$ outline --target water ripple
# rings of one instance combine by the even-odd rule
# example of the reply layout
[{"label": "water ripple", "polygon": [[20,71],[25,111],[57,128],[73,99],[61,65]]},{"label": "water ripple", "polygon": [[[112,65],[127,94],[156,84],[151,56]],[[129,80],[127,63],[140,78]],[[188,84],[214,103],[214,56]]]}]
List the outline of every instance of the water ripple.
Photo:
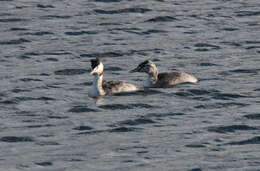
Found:
[{"label": "water ripple", "polygon": [[44,19],[48,19],[52,20],[57,19],[68,19],[72,18],[72,16],[66,15],[47,15],[39,18]]},{"label": "water ripple", "polygon": [[203,51],[218,50],[222,48],[219,46],[206,43],[198,43],[193,46],[197,48],[197,49],[194,50],[196,51]]},{"label": "water ripple", "polygon": [[134,104],[114,104],[104,105],[100,105],[99,108],[111,110],[124,110],[128,109],[141,108],[154,108],[156,107],[146,104],[140,103],[136,103]]},{"label": "water ripple", "polygon": [[124,55],[123,53],[119,52],[107,52],[103,53],[98,53],[84,54],[79,55],[82,57],[96,58],[96,57],[100,58],[109,57],[120,57]]},{"label": "water ripple", "polygon": [[137,132],[135,131],[140,130],[140,128],[128,127],[117,127],[119,128],[114,128],[108,131],[112,133],[118,132],[122,132],[120,133],[125,132]]},{"label": "water ripple", "polygon": [[25,33],[22,35],[27,35],[38,36],[51,35],[55,34],[54,33],[46,31],[41,31],[37,32],[33,32]]},{"label": "water ripple", "polygon": [[95,31],[75,31],[73,32],[65,32],[64,34],[71,36],[78,36],[88,34],[86,35],[92,34],[96,34],[99,32]]},{"label": "water ripple", "polygon": [[159,16],[145,21],[146,22],[171,22],[178,21],[178,19],[174,17],[168,16]]},{"label": "water ripple", "polygon": [[28,97],[22,96],[24,97],[15,97],[14,101],[16,102],[31,101],[39,101],[37,100],[44,101],[52,101],[57,100],[55,98],[47,97],[43,96],[38,98],[32,97]]},{"label": "water ripple", "polygon": [[51,162],[41,162],[37,163],[34,164],[45,167],[46,166],[52,166],[54,164]]},{"label": "water ripple", "polygon": [[81,126],[73,128],[75,130],[81,131],[92,130],[94,128],[87,126]]},{"label": "water ripple", "polygon": [[232,125],[230,126],[217,126],[208,128],[208,131],[212,132],[223,133],[227,133],[239,131],[245,131],[254,130],[258,130],[260,129],[256,127],[252,127],[247,125]]},{"label": "water ripple", "polygon": [[236,141],[224,144],[227,145],[243,145],[256,144],[260,144],[260,137],[258,136],[256,137],[254,137],[250,139],[240,141]]},{"label": "water ripple", "polygon": [[10,136],[6,136],[1,138],[0,137],[0,141],[5,142],[11,143],[24,142],[32,142],[35,140],[31,137],[22,137]]},{"label": "water ripple", "polygon": [[119,122],[119,125],[126,125],[133,126],[145,124],[150,124],[157,123],[151,119],[143,117],[140,117],[142,118],[138,118],[133,120],[127,120]]},{"label": "water ripple", "polygon": [[91,70],[83,69],[64,69],[62,70],[58,70],[54,72],[56,76],[57,75],[64,75],[69,76],[80,75],[85,73],[89,73],[90,71]]},{"label": "water ripple", "polygon": [[20,80],[20,81],[27,82],[35,81],[36,82],[43,81],[39,79],[29,78],[23,78],[21,79]]},{"label": "water ripple", "polygon": [[98,112],[98,110],[89,108],[90,107],[84,106],[74,106],[74,107],[68,110],[68,112],[77,113],[94,112]]},{"label": "water ripple", "polygon": [[97,2],[109,3],[120,2],[123,0],[94,0]]},{"label": "water ripple", "polygon": [[16,45],[24,43],[28,43],[32,41],[22,38],[19,39],[12,40],[6,41],[0,41],[0,45]]},{"label": "water ripple", "polygon": [[111,10],[104,10],[98,9],[94,10],[96,13],[101,14],[114,14],[129,13],[145,13],[153,10],[149,9],[143,8],[124,8],[126,9]]},{"label": "water ripple", "polygon": [[49,5],[37,4],[37,7],[40,8],[45,8],[43,9],[48,8],[55,8],[55,6],[51,5]]},{"label": "water ripple", "polygon": [[1,22],[4,23],[17,22],[22,22],[27,21],[27,19],[17,18],[13,18],[1,19],[0,17],[0,24]]},{"label": "water ripple", "polygon": [[132,132],[136,132],[140,130],[142,130],[142,128],[131,127],[127,127],[123,126],[122,127],[118,127],[110,129],[102,130],[98,130],[88,131],[77,133],[78,135],[82,135],[83,133],[83,135],[87,134],[85,135],[92,134],[90,135],[96,134],[109,132],[107,133],[121,133]]},{"label": "water ripple", "polygon": [[239,12],[235,12],[237,17],[245,17],[256,16],[260,15],[260,11],[237,11]]},{"label": "water ripple", "polygon": [[205,148],[206,146],[202,144],[189,144],[184,146],[187,146],[185,147],[192,148]]},{"label": "water ripple", "polygon": [[243,116],[246,117],[248,119],[256,120],[260,120],[260,114],[256,113],[258,114],[250,114]]}]

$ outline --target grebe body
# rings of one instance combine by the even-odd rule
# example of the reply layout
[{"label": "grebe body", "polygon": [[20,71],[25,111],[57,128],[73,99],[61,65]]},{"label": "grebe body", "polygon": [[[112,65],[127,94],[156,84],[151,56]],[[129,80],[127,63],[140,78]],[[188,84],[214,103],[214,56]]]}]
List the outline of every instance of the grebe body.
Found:
[{"label": "grebe body", "polygon": [[103,63],[97,58],[91,60],[91,66],[92,70],[90,74],[94,76],[92,87],[89,93],[89,96],[94,97],[102,96],[104,95],[116,93],[125,92],[137,91],[138,89],[134,84],[128,83],[129,82],[119,80],[103,81],[103,77],[104,67]]},{"label": "grebe body", "polygon": [[144,83],[144,87],[149,88],[168,88],[181,83],[195,83],[198,81],[197,78],[190,74],[183,72],[174,71],[170,72],[158,73],[157,67],[155,65],[151,60],[146,60],[138,65],[136,68],[129,72],[143,72],[149,75],[148,76],[147,80]]}]

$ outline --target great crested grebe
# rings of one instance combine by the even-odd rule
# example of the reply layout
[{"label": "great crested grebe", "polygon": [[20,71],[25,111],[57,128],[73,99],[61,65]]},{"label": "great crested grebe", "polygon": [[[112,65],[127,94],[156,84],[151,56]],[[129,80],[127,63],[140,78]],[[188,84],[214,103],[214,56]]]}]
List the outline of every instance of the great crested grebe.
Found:
[{"label": "great crested grebe", "polygon": [[196,83],[198,80],[194,76],[184,72],[179,72],[175,71],[169,72],[159,73],[158,75],[158,71],[154,63],[150,60],[146,60],[138,65],[136,68],[129,72],[132,72],[130,73],[137,72],[143,72],[148,74],[148,79],[145,81],[144,86],[144,87],[149,88],[149,87],[154,88],[167,88],[172,87],[177,84],[184,83]]},{"label": "great crested grebe", "polygon": [[136,86],[132,84],[125,81],[118,80],[104,81],[103,80],[104,65],[103,64],[98,58],[91,60],[91,66],[92,70],[90,74],[94,76],[92,87],[89,93],[89,96],[94,97],[102,96],[107,94],[125,92],[136,91],[138,90]]}]

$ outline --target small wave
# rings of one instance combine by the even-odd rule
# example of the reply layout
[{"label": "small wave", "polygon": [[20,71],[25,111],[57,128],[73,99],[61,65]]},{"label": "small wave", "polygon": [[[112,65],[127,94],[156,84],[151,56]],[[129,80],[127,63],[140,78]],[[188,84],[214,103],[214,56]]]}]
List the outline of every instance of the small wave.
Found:
[{"label": "small wave", "polygon": [[0,137],[0,141],[5,142],[11,143],[24,142],[32,142],[35,140],[31,137],[25,137],[27,136],[23,137],[10,136],[6,136],[1,138]]},{"label": "small wave", "polygon": [[64,34],[71,36],[76,36],[88,34],[88,35],[91,34],[96,34],[99,32],[95,31],[75,31],[73,32],[65,32]]},{"label": "small wave", "polygon": [[237,17],[245,17],[256,16],[260,15],[260,11],[237,11],[239,12],[235,12]]},{"label": "small wave", "polygon": [[145,13],[153,10],[145,8],[124,8],[126,9],[111,10],[104,10],[98,9],[94,10],[96,13],[101,14],[114,14],[129,13]]},{"label": "small wave", "polygon": [[178,19],[174,17],[168,16],[159,16],[145,21],[146,22],[171,22],[178,21]]},{"label": "small wave", "polygon": [[38,128],[49,127],[53,127],[55,126],[50,124],[46,124],[44,125],[30,125],[25,127],[30,128]]},{"label": "small wave", "polygon": [[235,31],[240,30],[238,28],[234,28],[228,27],[230,28],[224,28],[221,30],[228,31]]},{"label": "small wave", "polygon": [[168,112],[170,113],[149,113],[145,116],[149,118],[154,117],[159,118],[166,117],[177,116],[181,116],[186,114],[179,112],[176,113],[172,112]]},{"label": "small wave", "polygon": [[17,18],[9,18],[5,19],[0,19],[0,24],[2,22],[3,23],[16,22],[22,22],[27,21],[27,19]]},{"label": "small wave", "polygon": [[185,147],[192,148],[205,148],[206,146],[202,144],[187,144],[189,145],[185,145]]},{"label": "small wave", "polygon": [[37,163],[34,164],[45,167],[46,166],[52,166],[54,164],[51,162],[41,162]]},{"label": "small wave", "polygon": [[235,99],[240,98],[249,98],[249,96],[246,96],[238,94],[232,93],[234,94],[228,93],[214,93],[212,96],[212,98],[216,99],[227,100]]},{"label": "small wave", "polygon": [[70,117],[66,116],[62,116],[52,115],[48,115],[50,116],[46,116],[50,119],[66,119]]},{"label": "small wave", "polygon": [[2,100],[4,101],[0,101],[0,104],[6,105],[19,104],[14,100]]},{"label": "small wave", "polygon": [[189,171],[202,171],[202,169],[200,168],[195,168],[188,170]]},{"label": "small wave", "polygon": [[[222,93],[219,91],[215,89],[211,89],[207,90],[203,89],[188,89],[190,90],[176,92],[175,95],[183,97],[191,97],[197,100],[198,96],[202,96],[206,95],[213,99],[230,100],[240,98],[250,98],[249,96],[241,95],[242,94],[230,93]],[[204,96],[203,98],[205,98]],[[203,100],[202,98],[201,100]]]},{"label": "small wave", "polygon": [[40,146],[52,146],[61,145],[59,143],[52,141],[43,141],[35,143]]},{"label": "small wave", "polygon": [[47,58],[44,60],[48,61],[53,62],[57,62],[60,61],[56,58]]},{"label": "small wave", "polygon": [[260,113],[258,114],[259,113],[255,114],[250,114],[243,116],[246,117],[248,119],[256,120],[260,120]]},{"label": "small wave", "polygon": [[72,16],[66,15],[61,16],[63,15],[47,15],[40,18],[43,19],[68,19],[72,18]]},{"label": "small wave", "polygon": [[57,75],[64,75],[68,76],[79,75],[90,72],[90,70],[84,69],[64,69],[62,70],[58,70],[54,72],[56,76]]},{"label": "small wave", "polygon": [[220,42],[226,45],[238,47],[241,47],[242,45],[242,44],[237,42],[233,42],[223,41],[225,42]]},{"label": "small wave", "polygon": [[135,103],[137,104],[115,104],[103,105],[99,106],[99,108],[111,110],[124,110],[128,109],[141,108],[153,108],[155,107],[147,104],[139,103]]},{"label": "small wave", "polygon": [[140,128],[130,127],[117,127],[119,128],[115,128],[108,131],[109,132],[113,133],[118,132],[134,132],[138,130],[140,130]]},{"label": "small wave", "polygon": [[250,104],[241,103],[231,102],[229,103],[222,103],[208,104],[195,106],[194,108],[201,109],[217,109],[221,108],[236,107],[244,107],[249,105]]},{"label": "small wave", "polygon": [[256,137],[254,137],[250,139],[240,141],[236,141],[224,144],[225,145],[243,145],[256,144],[260,144],[260,137],[258,136]]},{"label": "small wave", "polygon": [[229,70],[229,72],[238,73],[242,73],[253,74],[257,74],[260,70],[260,69],[236,69],[234,70]]},{"label": "small wave", "polygon": [[95,0],[95,2],[99,2],[108,3],[121,2],[123,0]]},{"label": "small wave", "polygon": [[196,51],[203,51],[218,50],[222,48],[219,46],[206,43],[198,43],[193,46],[197,48],[197,49],[194,50]]},{"label": "small wave", "polygon": [[93,112],[98,112],[98,110],[89,108],[85,106],[74,106],[73,108],[69,109],[69,111],[67,112],[78,113]]},{"label": "small wave", "polygon": [[247,125],[233,125],[229,126],[220,126],[212,127],[208,128],[208,131],[211,132],[223,133],[227,133],[239,131],[257,130],[258,130],[258,128],[249,126]]},{"label": "small wave", "polygon": [[79,135],[83,135],[81,134],[87,135],[85,134],[89,135],[89,134],[93,135],[94,134],[105,133],[109,132],[107,133],[120,133],[131,132],[135,132],[143,129],[141,128],[131,127],[127,127],[121,126],[123,127],[117,127],[112,129],[102,130],[98,130],[88,131],[77,133]]},{"label": "small wave", "polygon": [[239,42],[242,44],[249,44],[247,45],[256,44],[260,44],[260,41],[252,40],[246,40],[248,41]]},{"label": "small wave", "polygon": [[167,33],[167,31],[162,30],[150,29],[141,33],[143,35],[147,35],[161,33]]},{"label": "small wave", "polygon": [[92,130],[94,128],[87,126],[79,126],[72,129],[76,130],[83,131],[89,130]]},{"label": "small wave", "polygon": [[199,64],[200,66],[205,67],[216,66],[220,66],[218,65],[213,63],[203,62]]},{"label": "small wave", "polygon": [[108,71],[122,71],[122,68],[118,67],[110,66],[111,67],[106,67],[105,70]]},{"label": "small wave", "polygon": [[249,50],[250,49],[260,49],[260,46],[247,46],[249,47],[245,47],[245,49]]},{"label": "small wave", "polygon": [[41,31],[37,32],[31,32],[25,33],[22,35],[27,35],[38,36],[51,35],[55,34],[54,33],[46,31]]},{"label": "small wave", "polygon": [[138,118],[133,120],[127,120],[119,122],[119,125],[126,125],[133,126],[145,124],[150,124],[157,123],[151,119],[143,117],[140,117],[142,118]]},{"label": "small wave", "polygon": [[37,7],[40,8],[45,8],[43,9],[48,8],[55,8],[55,6],[51,5],[49,5],[37,4]]},{"label": "small wave", "polygon": [[23,78],[19,80],[25,82],[29,82],[33,81],[38,82],[43,81],[39,79],[29,78]]},{"label": "small wave", "polygon": [[96,57],[100,58],[109,57],[120,57],[124,55],[123,53],[119,52],[107,52],[103,53],[96,53],[86,54],[82,54],[79,56],[84,57],[95,58]]},{"label": "small wave", "polygon": [[13,28],[11,28],[10,31],[27,31],[29,29],[25,28],[21,28],[15,27]]},{"label": "small wave", "polygon": [[24,89],[16,88],[10,91],[14,92],[12,93],[16,93],[27,92],[31,92],[33,90]]},{"label": "small wave", "polygon": [[49,97],[47,97],[43,96],[38,98],[32,97],[27,97],[23,96],[25,97],[15,97],[14,101],[18,102],[29,101],[38,101],[36,100],[45,101],[51,101],[56,100],[56,99]]},{"label": "small wave", "polygon": [[32,41],[22,38],[19,39],[6,41],[0,41],[0,45],[16,45],[24,43],[28,43]]}]

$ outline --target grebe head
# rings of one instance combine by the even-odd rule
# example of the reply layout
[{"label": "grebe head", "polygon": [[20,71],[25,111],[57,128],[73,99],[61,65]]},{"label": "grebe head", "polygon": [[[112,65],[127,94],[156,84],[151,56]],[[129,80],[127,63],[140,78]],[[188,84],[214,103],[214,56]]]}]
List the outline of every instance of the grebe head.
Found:
[{"label": "grebe head", "polygon": [[136,72],[143,72],[148,74],[155,71],[156,69],[157,71],[155,64],[152,64],[154,63],[150,60],[147,60],[141,63],[134,69],[130,71],[131,73]]},{"label": "grebe head", "polygon": [[91,59],[91,66],[92,70],[90,74],[93,75],[98,75],[98,76],[102,75],[104,70],[104,66],[102,62],[97,58],[95,59]]}]

